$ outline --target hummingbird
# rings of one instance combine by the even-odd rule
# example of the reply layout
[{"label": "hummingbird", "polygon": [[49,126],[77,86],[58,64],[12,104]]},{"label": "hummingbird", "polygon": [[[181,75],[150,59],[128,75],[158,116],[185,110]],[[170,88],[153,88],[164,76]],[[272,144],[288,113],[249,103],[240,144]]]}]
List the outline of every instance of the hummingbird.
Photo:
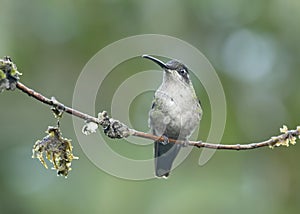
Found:
[{"label": "hummingbird", "polygon": [[163,141],[154,141],[155,175],[158,177],[168,177],[172,168],[172,165],[183,144],[179,144],[169,143],[168,138],[187,142],[189,138],[198,126],[202,116],[202,110],[200,101],[197,97],[192,83],[189,76],[189,70],[184,64],[177,60],[173,59],[166,63],[150,55],[143,55],[142,57],[153,61],[163,69],[163,79],[161,84],[155,93],[151,108],[149,112],[149,118],[148,123],[150,130],[154,135],[163,137]]}]

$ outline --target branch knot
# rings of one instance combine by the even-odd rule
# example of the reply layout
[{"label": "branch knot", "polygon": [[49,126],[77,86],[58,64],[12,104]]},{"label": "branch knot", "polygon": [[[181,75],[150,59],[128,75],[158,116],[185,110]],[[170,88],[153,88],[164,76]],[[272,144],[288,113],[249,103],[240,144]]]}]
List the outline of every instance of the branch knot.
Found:
[{"label": "branch knot", "polygon": [[104,111],[98,114],[99,124],[100,125],[101,125],[104,131],[105,135],[106,135],[111,138],[126,138],[131,135],[131,132],[129,128],[124,124],[119,121],[109,117],[107,112],[105,111]]}]

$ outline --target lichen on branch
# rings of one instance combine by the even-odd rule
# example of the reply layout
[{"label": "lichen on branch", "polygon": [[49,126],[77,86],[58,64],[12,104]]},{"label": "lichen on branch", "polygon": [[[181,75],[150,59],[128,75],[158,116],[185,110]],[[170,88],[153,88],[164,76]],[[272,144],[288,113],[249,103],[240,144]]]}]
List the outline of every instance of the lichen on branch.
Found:
[{"label": "lichen on branch", "polygon": [[48,167],[44,158],[44,157],[53,164],[53,169],[57,170],[57,175],[62,175],[66,177],[71,169],[71,163],[73,159],[78,159],[78,157],[74,156],[72,152],[73,147],[70,139],[64,138],[62,136],[59,127],[55,127],[49,126],[46,132],[48,135],[41,140],[36,141],[33,147],[32,151],[33,153],[32,158],[38,158],[44,167],[48,169]]},{"label": "lichen on branch", "polygon": [[14,90],[16,87],[17,81],[19,80],[19,76],[22,75],[17,69],[17,67],[12,61],[10,57],[6,56],[2,58],[4,59],[0,59],[0,92],[2,92],[4,90]]}]

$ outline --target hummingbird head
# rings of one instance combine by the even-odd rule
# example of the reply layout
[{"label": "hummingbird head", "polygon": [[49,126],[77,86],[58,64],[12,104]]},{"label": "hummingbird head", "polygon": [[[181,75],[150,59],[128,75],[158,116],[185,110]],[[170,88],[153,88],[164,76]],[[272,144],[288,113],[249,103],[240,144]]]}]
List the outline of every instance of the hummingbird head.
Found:
[{"label": "hummingbird head", "polygon": [[144,55],[141,57],[146,58],[151,60],[160,66],[165,72],[166,76],[168,76],[172,80],[181,82],[188,85],[190,84],[189,72],[187,67],[184,64],[177,60],[173,59],[165,63],[158,59],[149,55]]}]

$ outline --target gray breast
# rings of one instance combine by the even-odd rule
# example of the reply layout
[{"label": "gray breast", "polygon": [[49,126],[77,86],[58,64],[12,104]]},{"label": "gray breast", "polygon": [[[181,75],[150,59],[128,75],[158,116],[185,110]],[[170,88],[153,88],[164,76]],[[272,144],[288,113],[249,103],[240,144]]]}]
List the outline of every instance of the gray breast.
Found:
[{"label": "gray breast", "polygon": [[[160,91],[156,91],[153,107],[149,113],[149,125],[153,133],[158,136],[165,135],[171,138],[184,140],[190,137],[190,136],[197,126],[200,120],[199,109],[197,109],[199,104],[193,100],[188,100],[193,98],[191,97],[182,97],[178,94],[172,98],[172,95],[167,94]],[[178,99],[174,98],[177,97]]]}]

